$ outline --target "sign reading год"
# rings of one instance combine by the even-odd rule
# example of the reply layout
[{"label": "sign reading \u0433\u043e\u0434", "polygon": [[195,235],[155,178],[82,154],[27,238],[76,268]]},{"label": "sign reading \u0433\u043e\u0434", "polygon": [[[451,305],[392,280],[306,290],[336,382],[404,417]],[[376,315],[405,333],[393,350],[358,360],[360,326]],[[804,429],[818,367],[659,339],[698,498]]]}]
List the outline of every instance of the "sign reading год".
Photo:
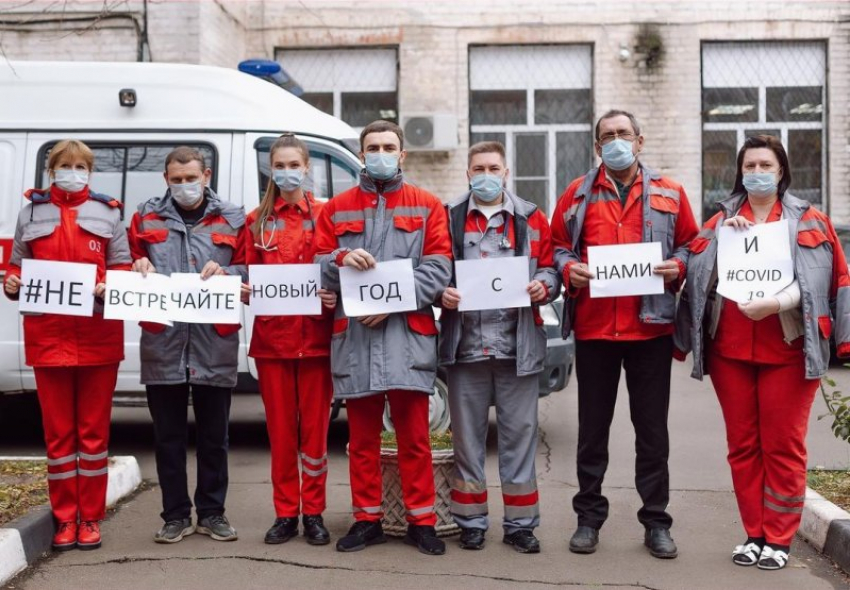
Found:
[{"label": "sign reading \u0433\u043e\u0434", "polygon": [[529,282],[529,259],[525,256],[520,257],[488,258],[484,259],[455,261],[455,269],[457,288],[461,295],[458,311],[467,311],[527,307],[531,305],[530,296],[526,289]]},{"label": "sign reading \u0433\u043e\u0434", "polygon": [[589,281],[591,298],[662,294],[664,290],[664,281],[662,276],[653,274],[652,269],[662,262],[661,242],[650,242],[588,247],[588,269],[596,278]]},{"label": "sign reading \u0433\u043e\u0434", "polygon": [[343,267],[339,269],[343,310],[348,317],[357,317],[418,310],[412,262],[409,258],[390,261],[378,262],[375,268],[364,271],[357,270],[349,267]]},{"label": "sign reading \u0433\u043e\u0434", "polygon": [[720,226],[717,236],[718,242],[717,258],[718,280],[717,292],[724,297],[739,303],[772,296],[788,286],[794,279],[793,262],[791,256],[788,220],[781,220],[776,222],[754,225],[744,231],[728,226]]},{"label": "sign reading \u0433\u043e\u0434", "polygon": [[276,264],[264,265],[249,265],[249,283],[251,287],[250,307],[253,314],[265,316],[321,315],[322,311],[318,290],[321,283],[321,267],[317,264]]},{"label": "sign reading \u0433\u043e\u0434", "polygon": [[96,274],[96,265],[89,264],[30,259],[22,259],[21,278],[22,282],[19,293],[19,312],[44,313],[87,317],[93,315],[94,293]]}]

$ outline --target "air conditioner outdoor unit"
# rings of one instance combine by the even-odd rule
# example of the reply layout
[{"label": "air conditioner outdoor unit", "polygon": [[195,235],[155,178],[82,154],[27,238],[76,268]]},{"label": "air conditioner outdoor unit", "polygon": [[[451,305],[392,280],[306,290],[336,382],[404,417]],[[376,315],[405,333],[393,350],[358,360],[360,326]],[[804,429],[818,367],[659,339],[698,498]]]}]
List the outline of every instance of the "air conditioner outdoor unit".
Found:
[{"label": "air conditioner outdoor unit", "polygon": [[402,115],[401,120],[404,137],[405,149],[410,152],[417,151],[446,151],[455,149],[458,145],[457,117],[450,113],[411,113]]}]

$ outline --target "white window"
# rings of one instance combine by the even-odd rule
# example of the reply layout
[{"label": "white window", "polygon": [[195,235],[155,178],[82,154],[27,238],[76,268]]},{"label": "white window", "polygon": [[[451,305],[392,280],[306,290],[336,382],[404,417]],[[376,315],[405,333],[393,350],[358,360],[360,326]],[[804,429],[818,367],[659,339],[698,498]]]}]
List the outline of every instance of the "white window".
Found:
[{"label": "white window", "polygon": [[591,45],[471,46],[469,58],[470,92],[470,144],[486,140],[496,140],[505,144],[512,181],[510,187],[521,197],[536,203],[546,214],[552,211],[557,198],[571,181],[587,172],[593,163],[592,119],[593,115],[592,82],[592,50]]},{"label": "white window", "polygon": [[339,49],[277,49],[275,58],[282,66],[305,91],[302,99],[319,109],[343,120],[355,128],[360,129],[376,119],[385,119],[398,123],[398,99],[397,48],[360,49],[343,48]]},{"label": "white window", "polygon": [[703,44],[702,51],[703,187],[703,220],[717,211],[716,201],[730,195],[736,175],[736,155],[747,137],[759,134],[769,134],[780,138],[788,153],[792,177],[789,193],[823,206],[825,198],[825,161],[826,155],[824,131],[826,86],[826,47],[821,42],[712,42]]}]

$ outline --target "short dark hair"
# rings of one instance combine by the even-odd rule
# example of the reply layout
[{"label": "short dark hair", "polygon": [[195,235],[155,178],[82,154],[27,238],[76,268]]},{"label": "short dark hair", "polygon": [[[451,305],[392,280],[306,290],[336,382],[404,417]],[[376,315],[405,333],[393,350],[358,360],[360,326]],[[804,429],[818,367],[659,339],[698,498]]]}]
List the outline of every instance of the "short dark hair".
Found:
[{"label": "short dark hair", "polygon": [[631,113],[623,110],[613,109],[603,114],[598,120],[595,127],[595,138],[598,142],[600,138],[600,123],[604,120],[620,116],[625,116],[629,119],[634,132],[636,136],[640,135],[640,127],[636,117]]},{"label": "short dark hair", "polygon": [[473,144],[469,149],[468,154],[468,166],[469,166],[474,155],[484,153],[496,153],[500,155],[504,163],[506,164],[506,153],[504,145],[498,141],[484,141]]},{"label": "short dark hair", "polygon": [[744,157],[747,150],[759,148],[766,148],[771,150],[776,156],[782,171],[782,178],[779,180],[777,188],[777,196],[781,199],[791,183],[792,178],[787,153],[779,138],[771,135],[756,135],[746,139],[737,156],[737,166],[735,182],[733,190],[733,194],[745,193],[747,192],[743,185],[743,175],[742,166]]},{"label": "short dark hair", "polygon": [[202,171],[206,170],[206,165],[204,156],[200,151],[192,147],[186,146],[180,146],[175,148],[166,156],[165,165],[165,171],[167,172],[168,166],[175,161],[181,164],[188,164],[193,161],[196,161],[200,163]]},{"label": "short dark hair", "polygon": [[395,133],[399,139],[400,145],[400,149],[404,148],[403,130],[398,125],[390,121],[382,120],[377,120],[370,123],[361,131],[360,138],[360,150],[363,151],[365,138],[368,134],[375,133],[387,132],[387,131]]}]

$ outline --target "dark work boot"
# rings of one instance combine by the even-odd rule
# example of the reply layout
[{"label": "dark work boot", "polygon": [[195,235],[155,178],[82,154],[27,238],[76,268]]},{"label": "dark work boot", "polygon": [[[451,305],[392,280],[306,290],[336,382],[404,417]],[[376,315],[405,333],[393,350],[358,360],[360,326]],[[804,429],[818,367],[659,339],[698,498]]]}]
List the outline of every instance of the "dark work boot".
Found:
[{"label": "dark work boot", "polygon": [[461,528],[460,545],[462,549],[473,550],[480,550],[484,548],[486,530],[478,528]]},{"label": "dark work boot", "polygon": [[520,529],[512,533],[504,535],[503,542],[512,546],[519,553],[540,553],[540,545],[539,541],[530,529]]},{"label": "dark work boot", "polygon": [[354,523],[349,530],[347,535],[339,539],[336,544],[336,549],[341,552],[353,552],[363,550],[367,546],[377,544],[386,543],[387,540],[384,534],[380,521],[359,521]]},{"label": "dark work boot", "polygon": [[404,543],[409,545],[416,546],[420,552],[429,555],[441,555],[445,554],[445,543],[436,536],[436,531],[433,526],[421,525],[413,525],[408,525],[407,533],[404,539]]},{"label": "dark work boot", "polygon": [[678,557],[677,548],[672,538],[668,529],[662,528],[646,529],[644,543],[649,549],[652,556],[663,559],[670,559]]},{"label": "dark work boot", "polygon": [[330,535],[328,530],[324,525],[322,515],[303,515],[302,518],[304,533],[308,543],[312,545],[327,545],[330,541]]},{"label": "dark work boot", "polygon": [[267,544],[281,544],[286,542],[298,535],[298,521],[297,517],[282,517],[276,519],[271,527],[265,535],[264,542]]},{"label": "dark work boot", "polygon": [[574,553],[581,554],[590,554],[595,552],[597,548],[599,540],[599,530],[592,527],[586,526],[578,526],[571,539],[569,545],[569,550]]}]

